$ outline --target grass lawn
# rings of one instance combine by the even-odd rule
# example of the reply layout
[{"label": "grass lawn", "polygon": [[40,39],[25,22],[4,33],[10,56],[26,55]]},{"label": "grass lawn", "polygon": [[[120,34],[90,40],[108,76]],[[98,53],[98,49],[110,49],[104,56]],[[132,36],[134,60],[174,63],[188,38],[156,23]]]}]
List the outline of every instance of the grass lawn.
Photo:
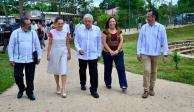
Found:
[{"label": "grass lawn", "polygon": [[[185,83],[189,84],[194,85],[194,59],[181,58],[181,61],[179,65],[179,70],[177,70],[175,69],[175,65],[172,59],[172,56],[169,56],[169,61],[167,64],[163,64],[162,59],[163,58],[160,58],[158,72],[158,78],[164,79],[172,81]],[[136,48],[138,36],[138,34],[135,34],[131,35],[125,35],[124,38],[124,42],[125,62],[125,66],[127,71],[139,74],[143,74],[143,67],[142,63],[137,61],[136,56]],[[194,39],[194,26],[187,26],[187,27],[176,29],[171,29],[167,30],[168,40],[169,42],[174,41],[178,41],[190,39]]]},{"label": "grass lawn", "polygon": [[0,52],[0,94],[8,88],[13,85],[14,81],[13,76],[13,69],[9,64],[8,59],[8,55],[6,54],[1,54]]}]

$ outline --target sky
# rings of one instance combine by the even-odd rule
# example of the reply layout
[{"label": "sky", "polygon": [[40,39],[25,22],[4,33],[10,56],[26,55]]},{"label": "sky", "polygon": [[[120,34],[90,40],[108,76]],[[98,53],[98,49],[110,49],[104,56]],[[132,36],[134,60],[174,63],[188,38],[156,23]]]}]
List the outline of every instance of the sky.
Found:
[{"label": "sky", "polygon": [[[94,3],[94,6],[98,7],[101,1],[102,2],[104,0],[92,0],[94,1],[93,5]],[[173,5],[177,3],[178,0],[172,0],[172,1]],[[164,1],[170,2],[171,0],[166,0]]]},{"label": "sky", "polygon": [[104,0],[92,0],[95,2],[93,3],[95,7],[96,5],[98,8],[99,4]]}]

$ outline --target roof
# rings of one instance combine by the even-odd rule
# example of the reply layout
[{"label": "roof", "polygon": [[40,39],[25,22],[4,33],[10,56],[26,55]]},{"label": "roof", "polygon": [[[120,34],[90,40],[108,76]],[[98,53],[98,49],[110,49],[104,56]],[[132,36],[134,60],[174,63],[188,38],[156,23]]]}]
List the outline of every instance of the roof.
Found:
[{"label": "roof", "polygon": [[[76,16],[81,16],[79,14],[75,14],[71,13],[61,12],[61,15],[65,15]],[[46,15],[58,15],[60,13],[58,12],[42,12]]]}]

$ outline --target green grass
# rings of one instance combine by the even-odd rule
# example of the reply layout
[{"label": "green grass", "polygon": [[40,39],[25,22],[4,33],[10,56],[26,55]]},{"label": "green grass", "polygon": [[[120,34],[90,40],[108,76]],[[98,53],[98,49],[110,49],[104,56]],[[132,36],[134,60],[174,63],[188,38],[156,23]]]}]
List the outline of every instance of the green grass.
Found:
[{"label": "green grass", "polygon": [[13,76],[13,69],[9,64],[8,60],[8,56],[6,52],[6,54],[1,54],[0,52],[0,94],[8,88],[13,85],[14,81]]},{"label": "green grass", "polygon": [[[158,70],[158,78],[164,79],[177,82],[185,83],[189,84],[194,85],[194,63],[194,59],[181,58],[181,61],[179,65],[179,70],[177,70],[175,69],[175,65],[172,59],[172,56],[169,56],[169,61],[167,64],[163,64],[162,59],[163,58],[160,58]],[[132,35],[125,35],[124,38],[125,42],[124,43],[125,61],[125,66],[127,71],[139,74],[143,74],[143,67],[142,63],[137,61],[136,56],[136,50],[137,40],[138,34],[134,34]],[[194,26],[187,26],[187,27],[176,29],[171,29],[167,30],[168,40],[169,42],[174,41],[179,41],[183,40],[194,39]]]}]

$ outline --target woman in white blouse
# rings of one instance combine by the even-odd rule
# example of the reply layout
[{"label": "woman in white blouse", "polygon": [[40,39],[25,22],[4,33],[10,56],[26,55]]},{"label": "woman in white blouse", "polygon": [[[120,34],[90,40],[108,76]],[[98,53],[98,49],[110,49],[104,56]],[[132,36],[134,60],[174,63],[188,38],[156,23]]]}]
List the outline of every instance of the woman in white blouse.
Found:
[{"label": "woman in white blouse", "polygon": [[[48,73],[53,74],[54,74],[54,76],[56,83],[57,86],[56,91],[57,94],[61,94],[61,96],[65,98],[66,96],[66,92],[65,87],[67,76],[67,70],[68,60],[70,60],[71,59],[70,44],[69,42],[70,38],[69,32],[64,29],[63,30],[64,21],[61,17],[57,17],[55,20],[55,22],[56,28],[51,30],[48,35],[49,39],[48,48],[47,56],[48,64]],[[61,85],[59,84],[59,80],[61,80]]]}]

